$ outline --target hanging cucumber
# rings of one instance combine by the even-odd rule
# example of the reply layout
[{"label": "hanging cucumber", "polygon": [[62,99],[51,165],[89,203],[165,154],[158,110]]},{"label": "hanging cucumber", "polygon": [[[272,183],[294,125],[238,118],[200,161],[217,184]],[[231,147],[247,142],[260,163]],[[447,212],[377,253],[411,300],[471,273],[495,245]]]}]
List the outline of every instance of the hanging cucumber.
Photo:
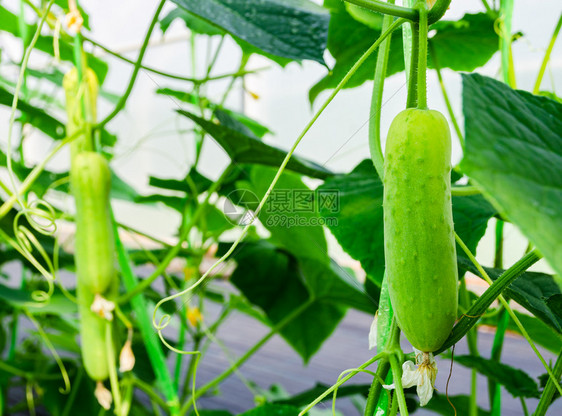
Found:
[{"label": "hanging cucumber", "polygon": [[92,294],[99,294],[103,295],[110,285],[112,281],[116,279],[115,268],[115,252],[110,210],[110,192],[111,174],[106,158],[95,152],[83,152],[75,155],[71,169],[71,184],[76,203],[76,221],[75,258],[78,281],[90,290]]},{"label": "hanging cucumber", "polygon": [[384,228],[386,269],[389,285],[389,293],[398,325],[414,347],[424,352],[434,352],[443,344],[452,329],[457,313],[457,287],[458,279],[452,213],[450,184],[451,158],[451,138],[446,120],[439,112],[425,109],[406,109],[397,115],[390,126],[385,150],[384,177]]}]

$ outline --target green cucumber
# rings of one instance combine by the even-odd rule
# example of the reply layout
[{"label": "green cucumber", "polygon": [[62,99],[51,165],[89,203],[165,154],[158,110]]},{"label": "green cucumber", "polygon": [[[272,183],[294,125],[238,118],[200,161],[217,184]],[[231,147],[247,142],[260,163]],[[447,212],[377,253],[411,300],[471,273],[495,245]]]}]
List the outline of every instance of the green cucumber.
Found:
[{"label": "green cucumber", "polygon": [[[109,363],[106,340],[107,337],[106,326],[113,324],[90,310],[90,308],[94,300],[94,296],[85,285],[78,282],[77,287],[77,291],[79,307],[80,321],[81,352],[85,370],[91,379],[98,381],[102,381],[108,378],[109,374]],[[109,289],[108,293],[112,298],[116,296],[118,288],[116,280]]]},{"label": "green cucumber", "polygon": [[75,261],[78,281],[93,293],[103,295],[115,278],[115,252],[110,210],[110,194],[111,174],[106,158],[95,152],[83,152],[74,156],[71,171],[71,184],[76,203],[76,222]]},{"label": "green cucumber", "polygon": [[385,258],[391,302],[399,326],[414,347],[424,352],[433,352],[442,345],[450,333],[456,319],[458,302],[458,277],[452,213],[450,181],[451,161],[451,139],[448,125],[442,114],[434,110],[407,109],[398,114],[391,124],[386,142],[384,172],[384,224]]}]

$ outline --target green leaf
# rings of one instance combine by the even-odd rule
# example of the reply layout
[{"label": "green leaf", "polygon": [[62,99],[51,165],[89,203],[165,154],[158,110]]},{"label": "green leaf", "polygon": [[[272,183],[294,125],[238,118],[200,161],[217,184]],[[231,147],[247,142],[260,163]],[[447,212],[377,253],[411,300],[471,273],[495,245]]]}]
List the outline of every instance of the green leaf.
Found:
[{"label": "green leaf", "polygon": [[[64,124],[44,111],[26,102],[20,98],[18,100],[17,109],[21,111],[24,114],[18,119],[23,123],[28,123],[32,125],[55,140],[60,140],[66,137],[66,129]],[[14,97],[12,93],[0,87],[0,105],[11,107]],[[102,145],[111,147],[115,144],[117,140],[116,136],[112,135],[104,129],[101,133],[101,141]]]},{"label": "green leaf", "polygon": [[258,122],[241,113],[225,108],[218,104],[211,102],[208,98],[195,95],[189,92],[177,90],[169,88],[158,88],[155,93],[159,94],[171,96],[181,101],[198,107],[200,103],[206,107],[214,111],[214,115],[219,120],[220,124],[237,131],[248,136],[254,135],[254,138],[261,138],[266,134],[271,132],[269,129]]},{"label": "green leaf", "polygon": [[[346,10],[345,3],[339,0],[324,0],[324,6],[329,9],[331,15],[328,36],[327,47],[332,57],[336,60],[335,64],[325,76],[309,90],[309,99],[312,104],[323,90],[335,88],[351,68],[363,54],[380,37],[383,15],[374,12],[372,18],[373,22],[372,27],[378,27],[375,30],[356,20]],[[402,39],[401,30],[397,30],[392,34],[391,47],[387,72],[388,76],[404,70],[404,63],[402,51]],[[377,53],[373,53],[364,63],[347,83],[345,88],[351,88],[361,85],[366,81],[373,79]]]},{"label": "green leaf", "polygon": [[[514,312],[533,341],[545,348],[554,354],[558,354],[562,347],[562,336],[557,332],[553,332],[552,328],[537,318],[526,313],[521,313],[515,310]],[[481,321],[483,325],[496,326],[498,321],[495,317],[485,318]],[[508,330],[519,334],[521,333],[514,321],[509,319]]]},{"label": "green leaf", "polygon": [[[269,166],[279,167],[286,155],[285,151],[266,144],[254,138],[245,135],[237,131],[221,125],[216,124],[201,118],[193,114],[179,109],[178,113],[192,120],[196,123],[215,139],[218,144],[226,151],[234,163],[238,163],[259,164]],[[287,165],[287,169],[312,177],[323,179],[332,175],[330,171],[322,166],[297,156],[293,156]]]},{"label": "green leaf", "polygon": [[[336,192],[338,204],[336,208],[329,205],[323,206],[319,214],[325,218],[334,218],[338,221],[327,222],[327,226],[345,251],[353,258],[360,261],[363,268],[369,277],[380,287],[384,270],[383,223],[382,203],[383,199],[383,186],[370,159],[366,159],[353,169],[350,173],[343,175],[338,175],[325,181],[318,189],[318,193]],[[473,251],[484,233],[489,219],[496,212],[482,196],[471,196],[453,197],[453,214],[456,231]]]},{"label": "green leaf", "polygon": [[239,414],[239,416],[297,416],[299,412],[299,409],[295,407],[287,405],[269,404],[264,405],[256,408],[246,412]]},{"label": "green leaf", "polygon": [[515,397],[531,397],[536,398],[540,397],[537,383],[523,371],[490,359],[479,356],[464,355],[464,356],[454,356],[455,361],[462,365],[476,370],[481,374],[494,381],[502,385]]},{"label": "green leaf", "polygon": [[[62,415],[68,412],[67,414],[78,414],[86,416],[95,416],[99,415],[101,408],[94,395],[95,383],[86,374],[83,368],[77,368],[75,364],[69,364],[69,362],[65,362],[65,366],[69,373],[72,390],[72,395],[60,393],[66,387],[61,377],[41,381],[41,389],[43,390],[42,403],[51,415]],[[60,370],[55,365],[50,369],[49,373],[53,375],[60,375]]]},{"label": "green leaf", "polygon": [[[275,188],[270,195],[259,215],[260,222],[271,232],[273,240],[300,259],[312,259],[324,264],[329,264],[329,259],[327,245],[323,228],[320,223],[318,213],[315,207],[315,192],[307,187],[299,176],[286,171],[279,179]],[[249,182],[242,183],[241,190],[244,184],[249,185],[248,189],[255,194],[254,198],[258,201],[263,198],[276,173],[276,169],[260,166],[252,166]]]},{"label": "green leaf", "polygon": [[[452,409],[451,404],[452,403],[458,414],[463,415],[468,414],[470,407],[471,398],[465,395],[449,396],[448,397],[444,394],[440,394],[435,391],[432,398],[424,408],[432,411],[440,415],[447,416],[451,416]],[[478,407],[477,414],[479,416],[490,416],[490,412],[484,410]]]},{"label": "green leaf", "polygon": [[160,21],[160,26],[163,33],[165,33],[174,20],[179,19],[183,21],[188,29],[195,33],[199,34],[212,36],[217,35],[224,35],[225,33],[223,30],[209,23],[184,9],[179,7],[174,8]]},{"label": "green leaf", "polygon": [[201,174],[195,169],[191,169],[183,180],[172,179],[153,177],[149,177],[149,185],[156,187],[173,191],[178,191],[190,195],[192,194],[192,190],[188,183],[192,182],[198,194],[205,192],[213,182]]},{"label": "green leaf", "polygon": [[545,97],[536,96],[524,91],[515,91],[502,83],[480,75],[463,75],[463,104],[465,120],[466,140],[465,155],[461,165],[464,172],[482,188],[486,196],[506,218],[517,226],[532,241],[558,274],[562,276],[562,218],[559,213],[562,202],[562,105]]},{"label": "green leaf", "polygon": [[[64,124],[52,117],[44,111],[29,104],[20,98],[17,105],[17,109],[21,111],[24,115],[19,119],[23,122],[29,123],[51,137],[58,140],[65,138],[65,128]],[[11,108],[14,97],[13,94],[1,87],[0,88],[0,104]]]},{"label": "green leaf", "polygon": [[449,68],[456,71],[471,71],[486,64],[498,49],[499,39],[494,27],[495,19],[486,13],[466,14],[458,21],[439,21],[429,28],[436,31],[435,35],[428,39],[428,46],[430,50],[428,57],[428,64],[431,68],[435,68],[434,55],[440,68]]},{"label": "green leaf", "polygon": [[[428,40],[429,53],[428,58],[428,67],[435,68],[433,53],[440,68],[449,68],[459,71],[471,71],[485,64],[498,49],[499,40],[494,28],[494,19],[484,13],[478,14],[467,14],[457,21],[439,21],[430,27],[430,31],[436,31]],[[360,10],[361,16],[357,15],[357,8],[353,9],[338,0],[326,0],[324,5],[330,9],[331,17],[328,39],[328,49],[337,62],[325,77],[312,87],[309,93],[309,98],[312,103],[323,90],[333,88],[340,82],[351,67],[381,34],[382,15],[365,9]],[[393,32],[387,71],[387,76],[404,70],[404,62],[401,29]],[[376,53],[369,58],[349,81],[345,88],[353,88],[373,79],[376,57]]]},{"label": "green leaf", "polygon": [[324,9],[307,0],[207,0],[203,2],[196,0],[172,0],[177,5],[235,36],[267,53],[278,56],[295,60],[309,59],[324,64],[323,55],[326,44],[329,16]]},{"label": "green leaf", "polygon": [[252,136],[256,138],[263,138],[268,133],[272,133],[269,129],[256,121],[240,113],[230,110],[222,108],[215,108],[214,114],[220,123],[225,126],[231,128],[249,136]]},{"label": "green leaf", "polygon": [[[263,309],[266,314],[273,324],[278,323],[301,305],[309,300],[311,296],[303,278],[301,270],[295,258],[272,244],[263,240],[256,243],[245,243],[234,256],[238,265],[231,277],[231,282],[247,297],[249,301]],[[309,360],[335,328],[344,315],[344,308],[317,297],[310,306],[295,319],[281,330],[281,335],[301,356],[305,362]]]}]

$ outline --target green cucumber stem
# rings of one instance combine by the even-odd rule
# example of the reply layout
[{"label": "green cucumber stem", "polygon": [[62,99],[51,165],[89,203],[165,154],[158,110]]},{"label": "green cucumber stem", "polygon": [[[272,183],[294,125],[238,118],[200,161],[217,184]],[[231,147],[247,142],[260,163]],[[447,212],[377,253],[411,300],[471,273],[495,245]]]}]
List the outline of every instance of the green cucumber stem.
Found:
[{"label": "green cucumber stem", "polygon": [[379,379],[386,379],[388,371],[390,367],[390,362],[386,357],[380,360],[377,368],[376,375],[373,379],[368,395],[365,409],[364,416],[373,416],[381,396],[382,389],[382,385]]},{"label": "green cucumber stem", "polygon": [[415,23],[411,23],[411,27],[412,37],[411,36],[412,49],[410,55],[410,60],[408,80],[408,86],[407,101],[406,108],[413,108],[417,106],[418,102],[418,71],[419,49],[419,24]]},{"label": "green cucumber stem", "polygon": [[428,28],[428,14],[426,0],[419,0],[417,4],[419,15],[418,61],[417,76],[417,89],[418,93],[417,104],[417,108],[422,109],[427,109],[427,58],[428,48],[427,44]]},{"label": "green cucumber stem", "polygon": [[396,356],[392,354],[389,358],[394,380],[395,386],[395,396],[394,400],[398,400],[398,405],[400,412],[400,416],[408,416],[408,412],[405,399],[404,392],[401,380],[402,374],[402,370]]},{"label": "green cucumber stem", "polygon": [[[374,82],[371,101],[369,124],[369,144],[371,156],[374,165],[381,180],[384,178],[384,169],[383,167],[384,161],[381,144],[381,130],[380,128],[383,92],[386,75],[387,66],[390,48],[391,35],[384,39],[380,45],[377,57],[374,78]],[[392,16],[387,15],[383,19],[381,31],[384,32],[389,28],[393,20]],[[389,4],[394,3],[394,0],[390,0]]]}]

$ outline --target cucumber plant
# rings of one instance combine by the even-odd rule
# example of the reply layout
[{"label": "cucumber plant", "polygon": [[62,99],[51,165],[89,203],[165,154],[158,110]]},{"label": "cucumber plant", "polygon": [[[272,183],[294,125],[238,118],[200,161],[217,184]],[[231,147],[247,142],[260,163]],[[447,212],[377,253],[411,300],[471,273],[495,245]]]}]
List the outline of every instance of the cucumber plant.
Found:
[{"label": "cucumber plant", "polygon": [[[557,51],[562,18],[558,19],[531,92],[516,90],[521,49],[513,50],[515,13],[523,13],[524,2],[483,0],[480,12],[466,12],[464,3],[443,0],[325,0],[269,0],[158,1],[133,59],[102,43],[95,5],[73,0],[24,0],[0,4],[0,104],[11,108],[6,141],[0,148],[0,266],[9,279],[0,283],[0,413],[113,415],[312,415],[315,406],[332,398],[332,415],[405,416],[423,408],[433,414],[500,415],[519,405],[523,415],[542,416],[561,412],[562,341],[560,240],[562,105],[545,74],[560,75],[548,64]],[[261,75],[254,54],[284,67],[290,62],[315,61],[324,75],[309,91],[309,101],[323,100],[288,151],[269,145],[270,129],[233,106],[235,90],[253,99],[268,100],[246,77]],[[173,131],[188,151],[168,154],[183,170],[174,179],[157,170],[146,179],[151,193],[143,195],[110,169],[122,162],[124,143],[145,123],[136,123],[137,116],[156,123],[151,114],[123,116],[140,75],[155,81],[154,102],[170,104],[170,117],[153,134],[162,140]],[[293,154],[315,123],[329,122],[320,116],[344,88],[372,86],[368,138],[362,160],[349,174],[334,173],[317,152],[313,161]],[[330,387],[312,387],[315,381],[277,371],[275,381],[291,380],[285,389],[250,378],[245,363],[252,359],[264,378],[268,372],[257,352],[273,346],[267,342],[278,334],[305,363],[323,347],[330,351],[329,338],[351,308],[374,352],[359,350],[338,357],[337,365],[346,368]],[[168,69],[162,61],[147,62],[157,33],[182,58],[179,31],[188,39],[187,64]],[[133,207],[178,220],[176,233],[146,232],[146,224],[128,211]],[[240,313],[264,327],[263,336],[242,352],[221,339],[231,331],[248,340]],[[326,230],[361,268],[364,279],[341,267],[330,257]],[[532,349],[533,372],[526,374],[508,355],[510,343]],[[463,126],[448,91],[455,72],[462,72]],[[52,140],[52,149],[37,165],[28,154],[38,138]],[[474,254],[488,248],[481,240],[487,229],[494,239],[490,263],[482,266]],[[512,265],[513,228],[518,228],[528,246]],[[212,139],[230,158],[225,168],[208,155]],[[404,100],[389,95],[388,77],[404,80]],[[236,403],[228,402],[235,375],[248,390],[248,400],[236,390]],[[50,169],[63,149],[69,149],[69,170]],[[126,85],[110,84],[123,64],[129,66]],[[464,157],[458,166],[451,165],[451,150],[457,139]],[[146,149],[150,135],[126,146],[135,155]],[[495,70],[497,80],[472,73],[488,62]],[[383,97],[393,99],[403,110],[387,111]],[[446,369],[460,394],[448,395]],[[118,13],[105,12],[108,22],[122,25]],[[478,277],[488,285],[483,293],[472,290]],[[427,88],[427,76],[437,79],[440,91]],[[357,100],[337,120],[363,105]],[[360,373],[369,384],[349,384]],[[538,261],[545,272],[528,271]],[[482,393],[483,376],[487,385],[487,398]],[[214,181],[203,172],[219,173]]]}]

